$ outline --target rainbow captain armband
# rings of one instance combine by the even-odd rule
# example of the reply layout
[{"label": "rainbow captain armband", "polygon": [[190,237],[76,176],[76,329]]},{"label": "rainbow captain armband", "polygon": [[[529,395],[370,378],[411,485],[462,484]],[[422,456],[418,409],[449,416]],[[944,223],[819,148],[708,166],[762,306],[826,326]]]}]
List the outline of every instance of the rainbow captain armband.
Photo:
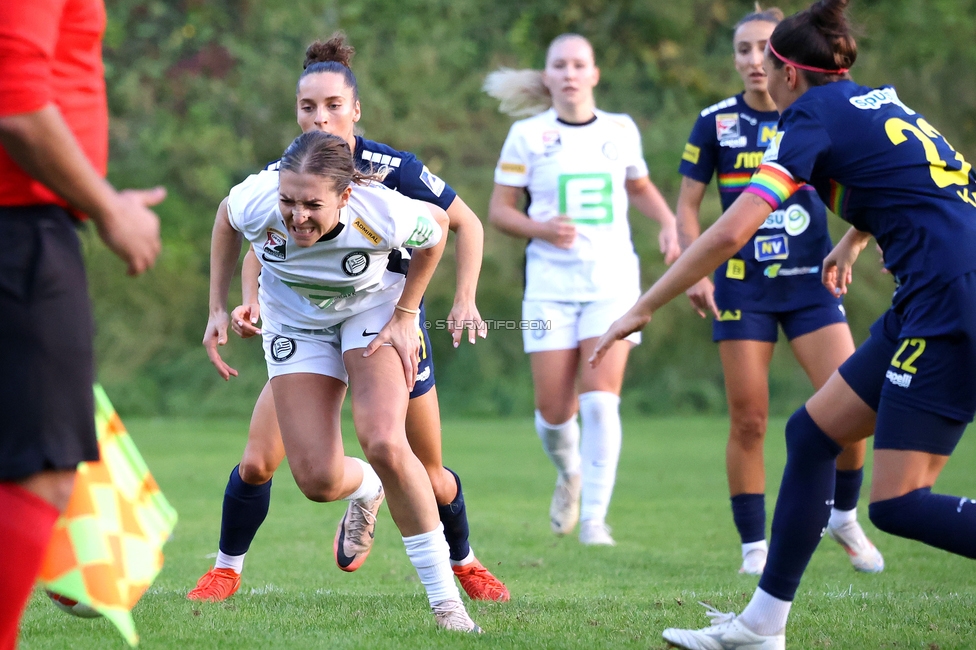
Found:
[{"label": "rainbow captain armband", "polygon": [[804,183],[796,181],[788,171],[774,163],[763,163],[752,177],[750,182],[744,191],[758,196],[768,203],[775,211],[780,205],[793,195]]}]

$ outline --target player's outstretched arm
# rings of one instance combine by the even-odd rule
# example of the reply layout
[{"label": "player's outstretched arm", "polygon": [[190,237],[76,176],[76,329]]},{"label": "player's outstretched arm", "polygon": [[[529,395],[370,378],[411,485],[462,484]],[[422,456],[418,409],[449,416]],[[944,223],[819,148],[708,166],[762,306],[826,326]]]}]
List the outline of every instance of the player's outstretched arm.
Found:
[{"label": "player's outstretched arm", "polygon": [[667,265],[673,263],[681,253],[677,232],[676,219],[670,208],[658,189],[647,176],[639,178],[625,181],[625,187],[631,204],[647,217],[655,221],[660,225],[659,242],[659,247]]},{"label": "player's outstretched arm", "polygon": [[637,303],[600,338],[589,363],[595,367],[613,343],[640,329],[649,322],[655,311],[672,300],[711,272],[735,253],[752,237],[772,211],[770,205],[756,195],[747,192],[740,195],[724,214],[692,244],[654,285],[638,299]]},{"label": "player's outstretched arm", "polygon": [[[700,236],[700,209],[707,188],[706,184],[688,177],[683,177],[679,193],[676,216],[676,222],[679,244],[683,252]],[[686,293],[693,307],[703,319],[709,312],[719,319],[719,311],[714,299],[714,285],[707,276],[688,289]]]},{"label": "player's outstretched arm", "polygon": [[456,259],[456,289],[454,302],[448,317],[448,329],[452,336],[454,347],[458,346],[467,328],[469,344],[475,344],[477,335],[486,339],[488,329],[482,320],[476,304],[476,292],[482,264],[484,240],[484,229],[476,214],[468,207],[460,197],[456,197],[446,211],[450,222],[449,227],[456,235],[455,255]]},{"label": "player's outstretched arm", "polygon": [[223,379],[228,380],[232,376],[237,376],[238,372],[223,361],[217,348],[226,344],[229,319],[226,309],[230,283],[234,273],[240,252],[242,237],[240,233],[231,226],[228,216],[227,199],[223,200],[218,209],[212,234],[211,249],[210,272],[209,316],[203,342],[210,360]]},{"label": "player's outstretched arm", "polygon": [[866,247],[872,236],[870,234],[851,227],[824,260],[822,271],[822,281],[825,287],[835,296],[841,296],[847,293],[847,285],[853,281],[853,266],[862,250]]}]

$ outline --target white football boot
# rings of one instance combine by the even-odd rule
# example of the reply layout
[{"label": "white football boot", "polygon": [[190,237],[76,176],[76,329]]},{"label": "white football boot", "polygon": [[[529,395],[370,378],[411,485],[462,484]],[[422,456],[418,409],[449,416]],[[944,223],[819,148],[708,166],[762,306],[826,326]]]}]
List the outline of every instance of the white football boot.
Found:
[{"label": "white football boot", "polygon": [[437,625],[441,628],[446,630],[480,634],[482,630],[479,626],[475,624],[466,611],[463,601],[451,599],[434,604],[432,608]]},{"label": "white football boot", "polygon": [[558,535],[566,535],[574,529],[579,519],[580,513],[581,481],[581,475],[577,473],[571,475],[565,480],[560,477],[557,482],[551,501],[550,512],[551,527],[553,532]]},{"label": "white football boot", "polygon": [[610,534],[610,529],[605,523],[594,520],[583,520],[580,525],[579,541],[584,545],[597,546],[614,546],[617,544]]},{"label": "white football boot", "polygon": [[723,613],[708,605],[700,603],[709,610],[707,613],[713,625],[699,630],[668,628],[662,634],[663,638],[672,645],[685,650],[785,650],[785,634],[771,635],[759,635],[747,628],[732,612]]},{"label": "white football boot", "polygon": [[857,520],[851,520],[835,528],[827,527],[827,533],[829,537],[839,543],[849,555],[851,563],[857,571],[869,573],[878,573],[884,569],[884,558],[866,536]]},{"label": "white football boot", "polygon": [[758,548],[754,548],[746,553],[743,559],[742,564],[739,570],[740,574],[761,576],[765,566],[768,553],[766,549]]}]

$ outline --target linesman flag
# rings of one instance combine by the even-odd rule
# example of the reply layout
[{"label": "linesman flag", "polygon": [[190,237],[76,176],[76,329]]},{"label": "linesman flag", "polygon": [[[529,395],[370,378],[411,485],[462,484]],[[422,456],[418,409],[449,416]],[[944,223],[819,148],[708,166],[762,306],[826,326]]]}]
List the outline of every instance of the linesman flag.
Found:
[{"label": "linesman flag", "polygon": [[112,621],[132,646],[139,642],[130,611],[161,570],[163,562],[162,548],[176,523],[177,514],[162,494],[101,386],[95,384],[96,422],[100,461],[79,463],[73,494],[67,508],[56,524],[40,575],[42,586],[46,589],[91,607]]}]

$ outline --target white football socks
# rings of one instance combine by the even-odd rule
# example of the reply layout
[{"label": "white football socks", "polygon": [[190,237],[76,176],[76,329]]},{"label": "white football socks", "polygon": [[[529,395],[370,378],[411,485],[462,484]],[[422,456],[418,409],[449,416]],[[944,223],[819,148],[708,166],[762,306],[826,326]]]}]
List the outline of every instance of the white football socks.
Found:
[{"label": "white football socks", "polygon": [[747,543],[742,543],[742,557],[745,558],[748,553],[754,550],[758,549],[768,553],[768,548],[767,541],[764,539],[755,542]]},{"label": "white football socks", "polygon": [[832,507],[828,525],[830,528],[835,529],[851,521],[856,521],[857,517],[857,508],[847,511],[842,511]]},{"label": "white football socks", "polygon": [[562,424],[554,425],[547,422],[538,410],[535,410],[535,426],[546,453],[557,469],[561,478],[565,480],[571,475],[579,473],[581,464],[579,447],[580,441],[580,429],[575,415],[568,421]]},{"label": "white football socks", "polygon": [[371,466],[363,460],[356,458],[352,458],[363,468],[363,479],[359,487],[352,493],[344,498],[344,500],[359,502],[364,505],[375,498],[379,492],[382,486],[380,479]]},{"label": "white football socks", "polygon": [[449,556],[449,547],[445,538],[442,524],[438,523],[437,527],[432,531],[418,535],[402,538],[405,546],[407,555],[415,569],[422,584],[426,590],[431,607],[446,600],[460,600],[460,594],[454,578]]},{"label": "white football socks", "polygon": [[222,569],[228,568],[233,569],[236,573],[241,574],[246,553],[244,554],[234,556],[225,554],[218,550],[217,556],[214,564],[215,568]]},{"label": "white football socks", "polygon": [[780,600],[757,587],[751,600],[738,618],[751,630],[757,634],[767,636],[780,634],[784,632],[792,602]]},{"label": "white football socks", "polygon": [[614,488],[616,473],[622,442],[622,430],[619,412],[620,397],[612,393],[603,391],[591,391],[579,395],[580,414],[582,423],[581,463],[582,469],[582,491],[580,521],[597,521],[602,523],[605,519]]}]

